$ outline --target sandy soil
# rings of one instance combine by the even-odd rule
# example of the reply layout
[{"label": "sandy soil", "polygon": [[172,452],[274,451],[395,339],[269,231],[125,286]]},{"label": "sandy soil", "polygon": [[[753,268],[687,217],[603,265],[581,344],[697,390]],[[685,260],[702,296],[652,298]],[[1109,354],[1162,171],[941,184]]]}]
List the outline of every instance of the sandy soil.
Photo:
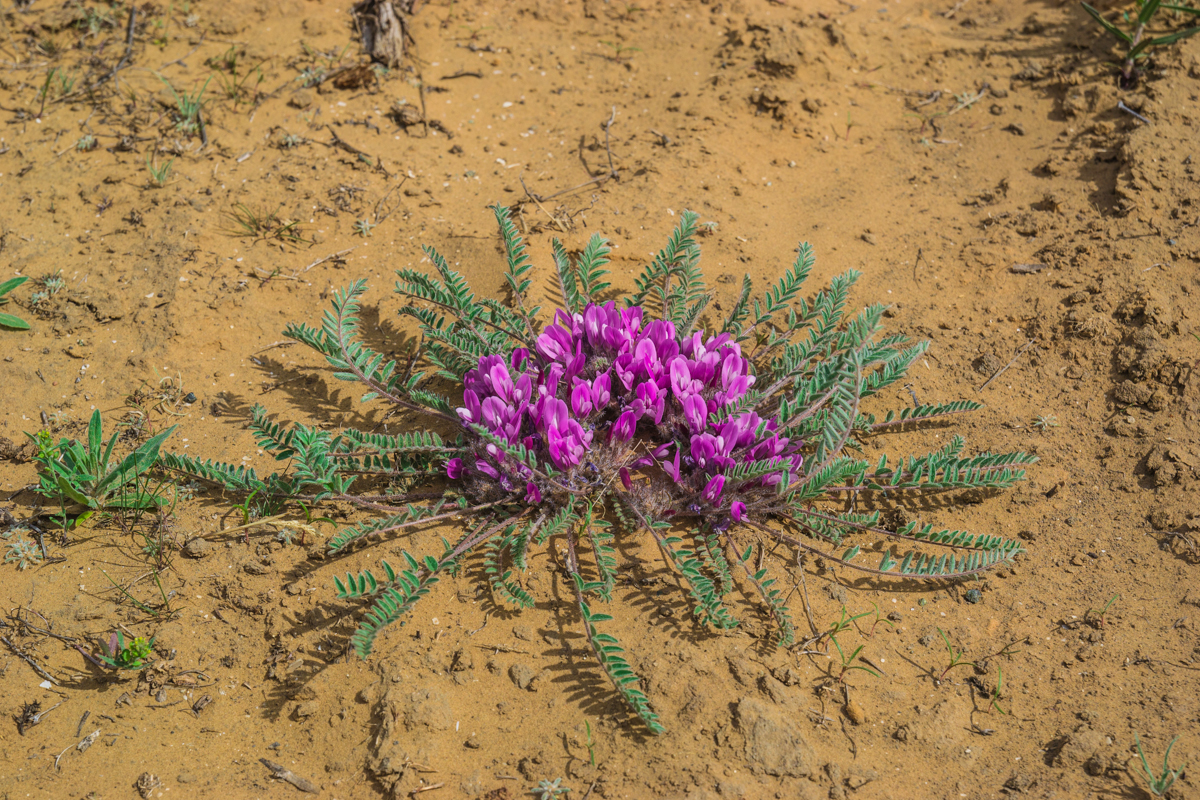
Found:
[{"label": "sandy soil", "polygon": [[[616,280],[629,282],[687,207],[717,226],[702,242],[717,304],[733,299],[743,273],[773,280],[802,238],[819,254],[812,289],[848,267],[864,271],[855,302],[891,302],[888,327],[933,345],[889,404],[981,399],[984,412],[869,445],[893,453],[917,452],[958,431],[978,450],[1029,450],[1041,459],[1017,490],[921,510],[933,522],[1025,539],[1029,555],[980,583],[946,587],[883,584],[806,566],[815,626],[877,607],[848,637],[880,675],[852,672],[840,686],[829,655],[775,650],[758,638],[768,626],[747,600],[742,629],[724,637],[697,630],[652,552],[626,551],[615,623],[669,732],[652,738],[630,721],[586,657],[554,563],[536,558],[529,582],[540,603],[520,616],[496,612],[466,576],[442,583],[365,663],[345,652],[355,607],[335,600],[331,578],[398,550],[434,548],[438,529],[325,562],[315,541],[287,547],[268,532],[222,533],[242,522],[232,499],[202,493],[161,524],[130,533],[102,520],[45,540],[51,559],[23,570],[4,563],[0,693],[5,719],[33,701],[50,710],[36,726],[0,725],[0,795],[7,797],[293,797],[260,758],[288,767],[327,797],[523,798],[539,780],[562,778],[574,798],[852,798],[1137,797],[1135,732],[1154,763],[1177,734],[1172,762],[1200,761],[1200,532],[1192,495],[1200,465],[1197,138],[1200,38],[1154,53],[1138,86],[1118,89],[1106,41],[1074,3],[913,0],[778,2],[427,2],[411,20],[411,56],[394,71],[340,71],[364,63],[346,2],[205,2],[138,6],[128,61],[102,84],[126,52],[127,5],[38,2],[0,12],[0,277],[62,275],[62,289],[41,295],[30,280],[4,309],[32,322],[30,332],[0,332],[0,502],[19,522],[38,512],[25,431],[79,437],[93,408],[135,440],[177,422],[167,448],[267,467],[245,425],[254,402],[283,420],[372,427],[387,423],[381,404],[366,405],[314,355],[280,344],[287,321],[317,322],[333,289],[367,277],[369,334],[385,352],[401,349],[389,270],[421,263],[420,244],[436,246],[484,292],[500,295],[501,260],[488,203],[512,204],[544,270],[554,235],[576,249],[596,230],[614,239]],[[70,640],[105,637],[118,628],[157,638],[153,668],[112,678],[89,665]],[[177,93],[204,92],[204,132],[179,130]],[[939,629],[978,666],[951,669]],[[161,187],[153,185],[147,163],[172,166]],[[146,536],[167,545],[160,560],[145,554]],[[609,172],[606,124],[617,177],[579,186]],[[1002,668],[1002,715],[989,704]],[[1190,773],[1173,796],[1195,795]]]}]

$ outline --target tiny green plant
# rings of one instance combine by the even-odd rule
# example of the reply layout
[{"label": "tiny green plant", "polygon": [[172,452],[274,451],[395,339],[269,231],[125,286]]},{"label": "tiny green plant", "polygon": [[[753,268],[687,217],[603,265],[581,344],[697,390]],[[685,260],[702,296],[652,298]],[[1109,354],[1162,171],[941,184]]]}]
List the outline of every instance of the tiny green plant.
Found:
[{"label": "tiny green plant", "polygon": [[822,650],[827,650],[827,645],[823,644],[825,639],[832,639],[841,633],[848,630],[853,626],[857,626],[857,621],[871,615],[872,611],[865,611],[855,615],[850,615],[845,605],[840,608],[840,618],[832,623],[829,629],[813,639],[808,641],[819,644]]},{"label": "tiny green plant", "polygon": [[138,480],[157,463],[161,444],[176,430],[174,426],[149,439],[115,465],[112,456],[120,432],[114,433],[105,445],[102,436],[101,412],[97,409],[89,420],[87,443],[65,438],[55,445],[47,431],[27,435],[39,448],[34,460],[39,470],[38,493],[59,503],[63,527],[71,520],[82,522],[100,510],[157,508],[165,501],[159,493],[150,491]]},{"label": "tiny green plant", "polygon": [[7,548],[5,554],[4,563],[12,563],[21,571],[40,563],[43,559],[42,549],[35,543],[21,535],[29,532],[27,527],[20,526],[10,528],[0,536]]},{"label": "tiny green plant", "polygon": [[1141,770],[1149,788],[1149,792],[1156,797],[1163,797],[1187,767],[1187,761],[1177,769],[1171,770],[1169,763],[1171,750],[1179,737],[1173,738],[1168,746],[1164,756],[1161,774],[1156,774],[1151,768],[1141,745],[1139,735],[1135,731],[1135,745],[1141,761]]},{"label": "tiny green plant", "polygon": [[1123,30],[1108,20],[1096,9],[1084,1],[1083,8],[1102,28],[1114,37],[1126,48],[1124,59],[1120,67],[1121,82],[1122,88],[1133,88],[1141,74],[1136,65],[1137,60],[1145,57],[1149,48],[1171,44],[1200,32],[1200,25],[1185,28],[1154,37],[1148,35],[1147,29],[1156,13],[1161,9],[1200,17],[1200,9],[1175,4],[1162,4],[1160,0],[1136,0],[1136,14],[1123,13],[1124,21],[1133,25],[1129,31]]},{"label": "tiny green plant", "polygon": [[154,639],[137,636],[126,646],[123,633],[119,631],[112,634],[104,649],[99,652],[95,656],[103,665],[116,670],[140,670],[147,666],[147,660],[152,656]]},{"label": "tiny green plant", "polygon": [[82,136],[78,139],[75,145],[76,150],[83,152],[87,152],[95,149],[98,143],[95,135],[89,133]]},{"label": "tiny green plant", "polygon": [[593,739],[592,732],[589,721],[585,720],[586,739],[585,744],[587,748],[589,756],[589,762],[592,767],[596,767],[596,762],[594,749],[595,743]]},{"label": "tiny green plant", "polygon": [[855,664],[866,645],[859,645],[848,657],[835,636],[829,636],[831,641],[837,650],[840,661],[840,671],[836,678],[837,683],[844,684],[847,676],[851,671],[858,670],[865,672],[875,677],[881,677],[877,671],[862,664]]},{"label": "tiny green plant", "polygon": [[[23,284],[28,280],[28,276],[19,276],[0,283],[0,306],[7,304],[11,300],[5,295]],[[18,330],[29,330],[30,324],[14,315],[6,313],[0,313],[0,327]]]},{"label": "tiny green plant", "polygon": [[949,663],[938,677],[936,682],[940,684],[950,671],[955,668],[961,666],[975,666],[974,662],[963,660],[965,656],[965,650],[956,651],[953,647],[944,631],[940,627],[936,629],[944,642],[948,651],[950,660]]},{"label": "tiny green plant", "polygon": [[146,157],[146,166],[151,178],[153,185],[161,188],[165,185],[170,175],[173,163],[175,159],[173,158],[161,164],[154,158],[152,153],[148,153]]},{"label": "tiny green plant", "polygon": [[539,800],[553,800],[569,793],[572,789],[562,785],[562,780],[561,776],[553,781],[544,780],[540,781],[538,785],[531,790],[532,794]]},{"label": "tiny green plant", "polygon": [[617,15],[624,21],[631,21],[634,15],[645,11],[645,9],[635,4],[625,3],[622,11]]},{"label": "tiny green plant", "polygon": [[234,205],[228,216],[235,226],[232,235],[250,237],[258,241],[274,240],[297,245],[305,241],[299,226],[300,220],[284,220],[279,215],[279,207],[272,211],[257,211],[242,202]]},{"label": "tiny green plant", "polygon": [[642,49],[637,47],[624,45],[620,43],[606,40],[600,40],[600,44],[604,45],[612,50],[611,55],[605,55],[611,60],[616,63],[622,63],[629,58],[636,52],[642,52]]},{"label": "tiny green plant", "polygon": [[61,274],[61,270],[57,270],[53,273],[47,273],[36,279],[34,282],[39,288],[31,298],[31,305],[43,303],[66,288],[66,282]]},{"label": "tiny green plant", "polygon": [[999,704],[999,701],[1004,698],[1003,691],[1003,675],[1002,668],[997,665],[997,674],[998,672],[997,682],[992,692],[990,699],[990,706],[1003,715],[1009,715]]},{"label": "tiny green plant", "polygon": [[[890,628],[894,628],[893,622],[886,617],[882,615],[880,610],[876,603],[872,603],[873,611],[858,615],[854,618],[856,627],[864,637],[868,639],[872,638],[877,627],[881,622]],[[864,633],[856,621],[867,615],[873,616],[871,627]]]},{"label": "tiny green plant", "polygon": [[308,140],[298,135],[292,134],[286,134],[281,141],[281,146],[285,149],[293,149],[305,143]]},{"label": "tiny green plant", "polygon": [[459,25],[459,28],[465,30],[467,39],[471,41],[478,41],[482,32],[494,29],[494,26],[485,26],[473,27],[465,24],[463,25]]},{"label": "tiny green plant", "polygon": [[1120,593],[1115,593],[1100,610],[1093,609],[1089,608],[1085,613],[1084,620],[1091,623],[1098,628],[1104,628],[1107,624],[1106,615],[1115,602],[1120,598]]},{"label": "tiny green plant", "polygon": [[371,235],[371,230],[377,225],[364,218],[356,221],[354,225],[354,229],[355,233],[364,238]]},{"label": "tiny green plant", "polygon": [[1045,432],[1051,428],[1059,427],[1059,423],[1055,415],[1039,415],[1033,420],[1032,427],[1040,432]]},{"label": "tiny green plant", "polygon": [[199,117],[204,105],[203,96],[213,76],[210,76],[195,94],[179,93],[170,82],[163,76],[159,75],[160,79],[173,95],[176,101],[176,108],[178,116],[175,129],[187,134],[193,134],[198,131],[201,123]]},{"label": "tiny green plant", "polygon": [[[243,101],[253,102],[258,96],[258,88],[266,78],[261,67],[266,63],[265,59],[254,66],[239,73],[239,62],[243,53],[235,46],[231,46],[224,54],[207,59],[206,64],[214,69],[225,97],[233,102],[235,108]],[[253,89],[247,88],[251,78],[255,78]]]}]

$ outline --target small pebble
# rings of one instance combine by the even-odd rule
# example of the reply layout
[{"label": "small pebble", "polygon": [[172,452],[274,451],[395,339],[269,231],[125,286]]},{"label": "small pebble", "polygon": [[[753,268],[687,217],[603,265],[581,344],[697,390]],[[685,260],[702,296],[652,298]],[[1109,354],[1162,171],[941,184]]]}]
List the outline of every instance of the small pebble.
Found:
[{"label": "small pebble", "polygon": [[969,603],[976,604],[982,602],[983,597],[981,591],[977,589],[970,589],[964,595],[964,600]]},{"label": "small pebble", "polygon": [[867,720],[866,712],[858,701],[852,700],[844,706],[844,712],[853,724],[860,725]]}]

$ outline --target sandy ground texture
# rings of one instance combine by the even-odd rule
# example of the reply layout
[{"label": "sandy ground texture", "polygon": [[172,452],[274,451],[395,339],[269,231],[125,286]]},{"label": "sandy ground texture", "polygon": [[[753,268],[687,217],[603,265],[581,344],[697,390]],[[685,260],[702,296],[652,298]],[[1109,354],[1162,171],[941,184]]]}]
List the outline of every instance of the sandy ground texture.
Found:
[{"label": "sandy ground texture", "polygon": [[[306,786],[329,798],[523,798],[543,779],[571,787],[570,798],[851,798],[1142,797],[1134,734],[1156,767],[1174,736],[1173,765],[1200,761],[1200,525],[1193,496],[1200,467],[1198,112],[1200,37],[1152,53],[1136,86],[1119,88],[1109,42],[1074,3],[961,0],[626,2],[538,0],[422,3],[409,21],[410,51],[394,70],[368,68],[347,2],[173,2],[130,6],[36,0],[0,10],[0,278],[31,276],[3,309],[31,322],[29,332],[0,331],[0,491],[4,620],[0,625],[0,797],[296,797]],[[42,518],[26,431],[80,437],[94,408],[123,433],[120,452],[175,423],[167,449],[268,468],[245,424],[255,402],[281,421],[396,430],[396,420],[280,334],[287,322],[317,323],[334,290],[365,277],[367,337],[391,353],[413,332],[397,325],[391,270],[425,263],[419,245],[434,245],[484,293],[500,297],[502,260],[489,203],[511,204],[544,279],[553,236],[576,250],[597,230],[613,239],[615,282],[627,286],[687,207],[715,225],[701,243],[716,307],[732,302],[747,271],[762,287],[788,265],[800,239],[818,252],[811,291],[850,267],[863,272],[854,303],[888,302],[887,329],[933,343],[888,404],[979,399],[987,408],[949,424],[870,441],[868,453],[925,452],[961,432],[973,450],[1026,450],[1041,458],[1016,490],[934,503],[918,512],[939,525],[1022,538],[1029,554],[978,583],[935,587],[864,580],[809,562],[803,566],[818,633],[847,613],[870,613],[841,637],[876,673],[842,671],[827,649],[774,650],[759,607],[739,600],[743,627],[723,637],[698,628],[652,547],[624,549],[613,623],[669,732],[655,738],[633,723],[585,653],[557,563],[539,554],[525,579],[539,604],[519,616],[497,609],[466,573],[443,583],[362,662],[346,649],[358,606],[336,600],[332,579],[404,548],[428,553],[450,529],[432,528],[333,560],[320,555],[330,523],[300,540],[268,525],[244,530],[236,499],[200,490],[171,516],[130,526],[99,518],[68,532],[45,530],[46,559],[18,522]],[[117,630],[156,638],[148,670],[112,676],[80,654]],[[809,635],[794,558],[778,554],[798,626]],[[179,104],[201,94],[203,128],[180,124]],[[1196,779],[1186,772],[1172,796],[1196,797]],[[940,631],[970,665],[954,667]]]}]

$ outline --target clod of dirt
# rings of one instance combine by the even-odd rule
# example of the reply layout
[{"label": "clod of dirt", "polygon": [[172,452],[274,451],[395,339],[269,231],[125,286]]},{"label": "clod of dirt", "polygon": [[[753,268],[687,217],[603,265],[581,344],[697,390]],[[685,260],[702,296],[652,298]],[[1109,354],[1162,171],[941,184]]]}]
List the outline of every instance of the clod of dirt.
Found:
[{"label": "clod of dirt", "polygon": [[419,108],[409,104],[396,102],[391,106],[391,116],[401,127],[405,128],[422,123],[424,118]]},{"label": "clod of dirt", "polygon": [[801,683],[802,677],[795,669],[789,666],[779,667],[772,670],[772,674],[775,679],[786,686],[795,686]]},{"label": "clod of dirt", "polygon": [[305,109],[312,105],[314,101],[314,97],[312,92],[304,89],[301,89],[294,92],[289,98],[288,105],[297,109]]},{"label": "clod of dirt", "polygon": [[1153,528],[1160,531],[1169,530],[1173,530],[1181,526],[1184,522],[1182,512],[1178,509],[1160,506],[1150,513],[1148,520]]},{"label": "clod of dirt", "polygon": [[1022,773],[1016,773],[1008,778],[1003,785],[1005,789],[1011,792],[1023,793],[1033,785],[1034,781],[1026,775]]},{"label": "clod of dirt", "polygon": [[1087,724],[1078,726],[1072,733],[1057,738],[1058,746],[1051,749],[1051,765],[1058,767],[1081,767],[1094,758],[1106,758],[1105,752],[1110,744],[1105,736],[1091,729]]},{"label": "clod of dirt", "polygon": [[844,711],[848,719],[855,725],[861,725],[868,719],[864,707],[856,700],[852,700],[844,706]]},{"label": "clod of dirt", "polygon": [[989,353],[981,356],[975,359],[972,365],[974,370],[979,374],[989,376],[995,374],[1004,364],[1003,360],[993,354]]},{"label": "clod of dirt", "polygon": [[26,442],[25,444],[18,446],[12,440],[5,437],[0,437],[0,460],[10,460],[19,463],[26,463],[36,454],[37,449],[33,442]]},{"label": "clod of dirt", "polygon": [[313,716],[320,710],[320,703],[316,700],[309,700],[298,705],[295,712],[296,716],[301,719]]},{"label": "clod of dirt", "polygon": [[1158,333],[1152,327],[1143,327],[1134,332],[1130,339],[1130,343],[1116,349],[1115,360],[1118,371],[1125,372],[1138,381],[1155,376],[1167,359],[1167,350]]},{"label": "clod of dirt", "polygon": [[845,782],[848,788],[855,790],[859,789],[866,784],[878,779],[879,775],[874,769],[852,766],[849,770],[849,774],[846,778]]},{"label": "clod of dirt", "polygon": [[1197,460],[1191,453],[1182,447],[1158,444],[1147,454],[1145,462],[1147,471],[1155,477],[1156,486],[1161,487],[1169,485],[1175,482],[1192,471]]},{"label": "clod of dirt", "polygon": [[738,702],[734,714],[735,723],[745,738],[744,756],[752,771],[757,774],[765,773],[774,776],[803,777],[812,773],[816,765],[816,756],[793,715],[783,708],[771,705],[755,697],[745,697]]},{"label": "clod of dirt", "polygon": [[1154,392],[1153,388],[1145,384],[1136,383],[1126,380],[1115,388],[1113,394],[1114,399],[1121,403],[1128,405],[1143,405],[1149,401]]},{"label": "clod of dirt", "polygon": [[197,559],[205,557],[211,554],[213,549],[213,544],[202,538],[194,538],[185,544],[182,550],[183,554],[188,557]]},{"label": "clod of dirt", "polygon": [[509,670],[509,676],[517,687],[523,690],[528,690],[536,676],[536,672],[526,664],[522,663],[514,663]]}]

